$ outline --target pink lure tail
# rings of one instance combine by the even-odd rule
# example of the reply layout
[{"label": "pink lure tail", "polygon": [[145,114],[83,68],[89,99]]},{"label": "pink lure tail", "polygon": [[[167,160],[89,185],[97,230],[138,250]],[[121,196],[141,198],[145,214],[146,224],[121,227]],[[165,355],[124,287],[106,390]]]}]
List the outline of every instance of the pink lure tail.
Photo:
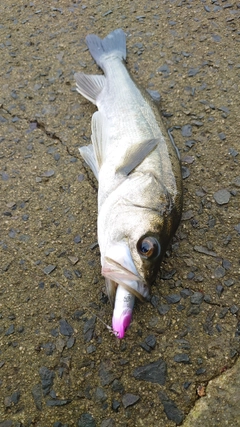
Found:
[{"label": "pink lure tail", "polygon": [[129,326],[131,322],[132,318],[132,310],[128,309],[126,310],[124,310],[120,316],[116,316],[113,312],[112,325],[112,327],[116,337],[120,339],[124,337],[125,333]]}]

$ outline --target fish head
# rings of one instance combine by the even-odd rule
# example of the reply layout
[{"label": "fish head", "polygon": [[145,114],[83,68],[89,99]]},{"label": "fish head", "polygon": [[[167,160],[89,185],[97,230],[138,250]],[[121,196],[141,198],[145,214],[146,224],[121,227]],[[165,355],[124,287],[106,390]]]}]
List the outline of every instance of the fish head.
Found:
[{"label": "fish head", "polygon": [[[115,223],[114,232],[110,234],[110,226],[105,234],[105,239],[109,238],[105,251],[102,255],[102,274],[106,280],[106,287],[110,301],[114,307],[112,326],[114,331],[118,338],[123,338],[131,322],[135,297],[143,301],[148,297],[151,284],[154,280],[157,274],[162,257],[161,235],[158,232],[157,228],[153,226],[154,222],[148,219],[154,220],[156,225],[156,215],[148,214],[146,218],[141,209],[141,215],[138,211],[138,217],[143,216],[139,221],[130,222],[132,217],[124,215],[125,221],[121,222],[120,228],[119,215]],[[122,291],[118,291],[121,287]]]},{"label": "fish head", "polygon": [[[101,254],[102,273],[105,278],[108,295],[119,320],[119,330],[126,329],[131,321],[131,314],[134,303],[126,304],[130,295],[144,301],[148,297],[151,285],[157,275],[161,262],[171,238],[176,230],[180,218],[174,202],[169,195],[159,185],[152,177],[148,175],[140,179],[130,180],[122,185],[121,193],[116,191],[114,195],[110,195],[99,211],[98,222],[98,235]],[[118,287],[125,289],[125,294],[121,294],[123,300],[118,299]],[[114,324],[116,324],[114,315]]]}]

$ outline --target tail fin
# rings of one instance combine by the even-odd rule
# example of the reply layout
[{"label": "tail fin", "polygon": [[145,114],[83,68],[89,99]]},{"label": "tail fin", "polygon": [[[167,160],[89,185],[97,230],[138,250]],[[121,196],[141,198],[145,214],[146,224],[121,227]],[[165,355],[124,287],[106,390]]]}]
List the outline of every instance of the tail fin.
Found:
[{"label": "tail fin", "polygon": [[116,29],[105,37],[104,39],[100,39],[99,37],[93,34],[86,37],[86,43],[92,56],[98,65],[104,70],[104,63],[107,58],[111,57],[113,58],[126,59],[126,37],[124,32],[120,29]]}]

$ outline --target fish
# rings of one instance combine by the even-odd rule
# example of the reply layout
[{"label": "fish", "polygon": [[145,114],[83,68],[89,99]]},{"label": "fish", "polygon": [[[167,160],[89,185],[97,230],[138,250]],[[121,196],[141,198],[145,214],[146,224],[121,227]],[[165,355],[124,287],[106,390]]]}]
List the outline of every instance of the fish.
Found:
[{"label": "fish", "polygon": [[102,39],[94,34],[87,35],[86,42],[91,55],[104,74],[88,75],[79,72],[75,73],[76,89],[84,97],[96,105],[98,110],[92,115],[91,130],[91,144],[79,148],[80,153],[85,162],[89,165],[98,181],[98,210],[97,229],[101,260],[101,272],[105,279],[107,293],[113,308],[112,329],[117,338],[123,338],[132,321],[135,299],[143,301],[149,298],[151,285],[156,278],[162,260],[169,244],[180,222],[182,210],[182,181],[180,155],[172,137],[165,128],[160,115],[159,107],[146,90],[142,89],[131,76],[126,67],[126,35],[122,29],[116,29]]}]

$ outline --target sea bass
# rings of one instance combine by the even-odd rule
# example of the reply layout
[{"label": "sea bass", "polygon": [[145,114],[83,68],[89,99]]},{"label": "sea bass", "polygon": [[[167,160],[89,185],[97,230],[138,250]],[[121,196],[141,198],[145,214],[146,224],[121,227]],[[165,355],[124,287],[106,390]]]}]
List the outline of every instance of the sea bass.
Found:
[{"label": "sea bass", "polygon": [[147,92],[143,91],[130,76],[124,64],[126,57],[126,34],[119,28],[102,39],[95,35],[87,35],[86,43],[93,58],[105,75],[87,75],[76,72],[75,77],[78,92],[98,107],[92,118],[92,144],[80,148],[80,154],[92,170],[99,183],[98,194],[98,239],[101,255],[102,274],[105,278],[107,291],[110,301],[114,307],[112,322],[113,331],[118,338],[123,338],[132,318],[135,297],[144,300],[149,294],[151,284],[156,277],[160,264],[168,245],[180,222],[182,207],[182,186],[181,169],[178,151],[173,141],[165,130],[159,114],[158,108]]}]

